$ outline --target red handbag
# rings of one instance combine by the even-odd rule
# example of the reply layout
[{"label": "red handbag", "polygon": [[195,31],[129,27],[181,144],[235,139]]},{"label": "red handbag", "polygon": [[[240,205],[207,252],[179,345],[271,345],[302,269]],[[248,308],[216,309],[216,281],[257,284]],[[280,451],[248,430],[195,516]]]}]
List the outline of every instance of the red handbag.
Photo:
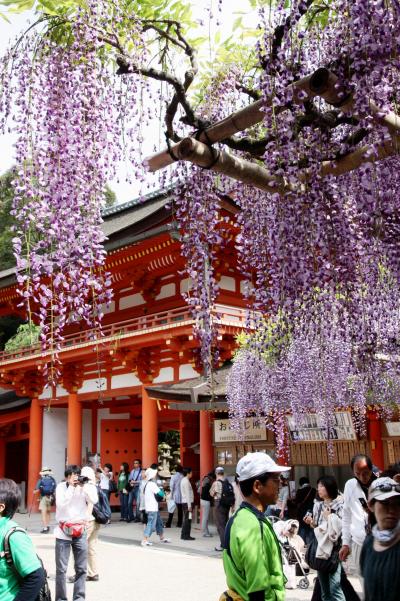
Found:
[{"label": "red handbag", "polygon": [[86,524],[84,523],[59,522],[59,525],[64,534],[73,538],[79,538],[83,535],[86,530]]}]

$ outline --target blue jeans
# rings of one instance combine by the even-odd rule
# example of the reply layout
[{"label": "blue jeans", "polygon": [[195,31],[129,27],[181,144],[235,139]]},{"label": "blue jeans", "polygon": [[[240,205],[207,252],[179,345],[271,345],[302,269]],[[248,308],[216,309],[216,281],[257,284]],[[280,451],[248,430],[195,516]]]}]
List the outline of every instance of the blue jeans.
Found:
[{"label": "blue jeans", "polygon": [[129,497],[128,493],[124,494],[125,493],[121,492],[119,494],[120,499],[120,503],[121,519],[128,520],[128,505]]},{"label": "blue jeans", "polygon": [[339,561],[336,571],[333,573],[318,572],[318,576],[320,583],[321,587],[321,591],[322,601],[345,601],[345,596],[341,587],[341,571],[342,567]]},{"label": "blue jeans", "polygon": [[[131,521],[135,519],[139,519],[139,497],[140,487],[136,486],[130,490],[129,494],[128,503],[128,520]],[[133,510],[133,503],[135,500],[135,510]]]},{"label": "blue jeans", "polygon": [[163,534],[163,523],[161,519],[160,512],[158,511],[147,512],[147,517],[148,521],[144,530],[144,536],[149,539],[151,535],[154,531],[161,537]]}]

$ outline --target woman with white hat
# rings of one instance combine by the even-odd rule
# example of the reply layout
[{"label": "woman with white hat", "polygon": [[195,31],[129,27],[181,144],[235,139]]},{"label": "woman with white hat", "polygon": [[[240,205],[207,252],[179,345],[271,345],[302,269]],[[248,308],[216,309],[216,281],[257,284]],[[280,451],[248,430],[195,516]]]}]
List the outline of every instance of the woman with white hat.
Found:
[{"label": "woman with white hat", "polygon": [[144,546],[150,546],[153,544],[149,539],[154,530],[159,536],[160,542],[169,543],[170,539],[164,537],[163,531],[164,529],[159,510],[159,502],[163,500],[165,496],[164,492],[157,484],[155,480],[158,472],[157,470],[150,467],[145,471],[146,481],[144,488],[144,504],[147,517],[147,523],[145,527],[143,539],[141,545]]},{"label": "woman with white hat", "polygon": [[400,588],[400,484],[388,477],[382,477],[375,480],[370,486],[368,496],[368,507],[374,514],[377,523],[373,526],[371,534],[365,539],[361,553],[360,564],[364,583],[365,601],[398,601]]}]

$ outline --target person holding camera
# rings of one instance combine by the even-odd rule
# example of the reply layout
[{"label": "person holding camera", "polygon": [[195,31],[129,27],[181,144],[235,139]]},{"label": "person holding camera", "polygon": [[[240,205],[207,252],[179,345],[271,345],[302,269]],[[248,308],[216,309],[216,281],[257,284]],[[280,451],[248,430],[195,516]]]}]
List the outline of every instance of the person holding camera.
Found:
[{"label": "person holding camera", "polygon": [[95,484],[89,482],[89,478],[81,475],[81,468],[76,465],[68,465],[65,471],[65,481],[59,483],[56,489],[56,517],[57,525],[54,531],[56,542],[55,552],[56,566],[56,590],[55,597],[56,601],[67,601],[66,580],[66,573],[71,550],[73,554],[75,570],[73,600],[85,600],[85,592],[87,572],[88,543],[87,534],[88,520],[92,513],[93,505],[98,502],[98,494]]}]

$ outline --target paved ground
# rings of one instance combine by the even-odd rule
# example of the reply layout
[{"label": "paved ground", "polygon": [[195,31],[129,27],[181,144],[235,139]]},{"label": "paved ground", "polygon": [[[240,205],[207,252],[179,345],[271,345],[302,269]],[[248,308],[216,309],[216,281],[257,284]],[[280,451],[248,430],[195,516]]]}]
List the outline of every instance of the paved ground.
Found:
[{"label": "paved ground", "polygon": [[[144,548],[140,546],[143,529],[140,524],[127,524],[118,522],[118,516],[113,515],[113,524],[101,528],[100,540],[98,544],[98,562],[100,581],[87,583],[87,601],[159,601],[165,599],[172,601],[218,601],[220,593],[226,588],[224,575],[220,553],[214,552],[214,547],[217,543],[217,536],[204,539],[195,527],[192,533],[196,541],[180,541],[180,529],[174,528],[166,530],[167,536],[171,538],[171,545],[161,545],[156,534],[152,538],[155,546]],[[27,528],[49,573],[52,592],[54,598],[55,565],[54,560],[54,539],[52,534],[44,535],[39,533],[41,527],[40,518],[37,514],[30,516],[17,514],[16,519],[20,525]],[[288,590],[286,600],[291,601],[311,600],[311,585],[309,590]],[[68,584],[69,598],[72,599],[72,584]],[[358,582],[352,579],[353,584],[359,591]],[[73,574],[72,562],[68,573]]]}]

